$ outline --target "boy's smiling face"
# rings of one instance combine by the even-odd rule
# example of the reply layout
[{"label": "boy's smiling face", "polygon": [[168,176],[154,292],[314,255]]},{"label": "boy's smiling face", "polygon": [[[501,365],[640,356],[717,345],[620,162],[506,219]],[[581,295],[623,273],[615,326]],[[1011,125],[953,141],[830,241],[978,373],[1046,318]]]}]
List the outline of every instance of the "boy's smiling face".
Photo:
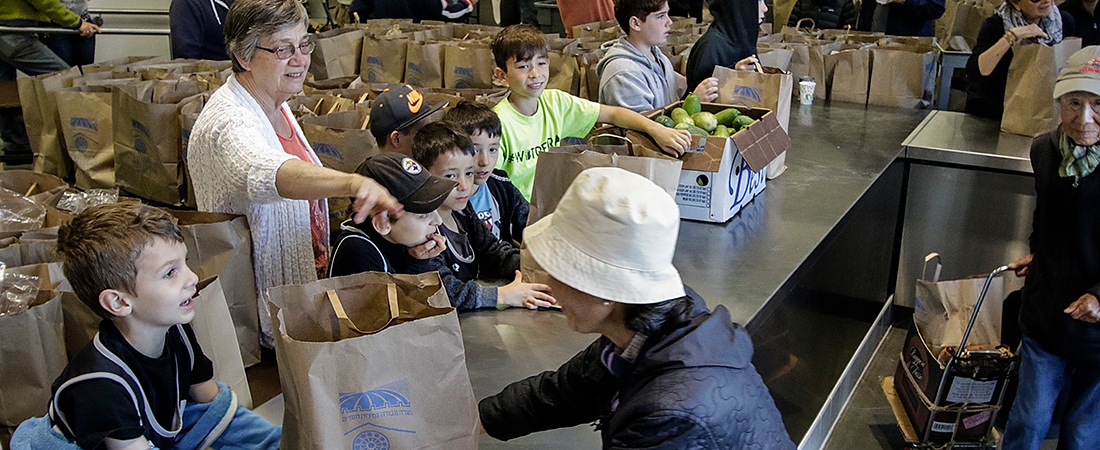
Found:
[{"label": "boy's smiling face", "polygon": [[128,299],[132,308],[129,316],[142,324],[153,327],[168,328],[172,326],[191,322],[195,315],[192,299],[196,295],[198,278],[188,267],[185,262],[187,251],[185,243],[156,238],[144,247],[139,254],[136,264],[138,271],[134,281],[134,292],[124,294]]},{"label": "boy's smiling face", "polygon": [[501,70],[499,67],[495,69],[497,76],[503,80],[510,90],[511,94],[529,98],[538,98],[544,90],[549,78],[549,59],[548,54],[541,54],[526,60],[517,60],[509,57],[507,71]]},{"label": "boy's smiling face", "polygon": [[474,178],[474,182],[476,186],[482,185],[486,182],[495,166],[499,156],[500,136],[490,136],[486,131],[478,131],[469,137],[477,150],[476,161],[476,169]]},{"label": "boy's smiling face", "polygon": [[474,181],[477,164],[475,155],[468,155],[456,148],[452,150],[444,152],[438,156],[429,170],[433,175],[459,183],[451,192],[440,208],[446,212],[463,210],[468,203],[469,198],[474,192]]}]

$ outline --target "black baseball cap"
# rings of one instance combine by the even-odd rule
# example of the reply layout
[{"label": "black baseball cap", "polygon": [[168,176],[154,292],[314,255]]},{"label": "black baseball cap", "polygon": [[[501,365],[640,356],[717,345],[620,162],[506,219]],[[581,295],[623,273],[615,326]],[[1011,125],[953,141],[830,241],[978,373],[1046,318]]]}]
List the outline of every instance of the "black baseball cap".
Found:
[{"label": "black baseball cap", "polygon": [[420,163],[405,155],[394,152],[386,152],[368,158],[356,169],[356,173],[373,179],[384,187],[403,205],[405,211],[417,214],[425,214],[434,211],[440,206],[457,184],[456,182],[432,175]]},{"label": "black baseball cap", "polygon": [[434,105],[426,106],[424,97],[420,92],[408,85],[402,85],[384,91],[372,102],[370,114],[370,123],[371,133],[376,136],[387,135],[397,130],[402,130],[446,106],[448,102],[444,102]]}]

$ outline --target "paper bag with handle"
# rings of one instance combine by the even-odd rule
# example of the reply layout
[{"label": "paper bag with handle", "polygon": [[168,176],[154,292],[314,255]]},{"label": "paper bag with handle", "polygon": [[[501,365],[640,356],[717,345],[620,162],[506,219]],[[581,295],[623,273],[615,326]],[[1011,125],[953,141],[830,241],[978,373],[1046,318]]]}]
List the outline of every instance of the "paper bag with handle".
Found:
[{"label": "paper bag with handle", "polygon": [[306,284],[275,287],[269,290],[278,362],[285,401],[283,445],[292,448],[360,448],[367,443],[382,448],[476,448],[478,440],[478,414],[465,361],[464,349],[458,321],[437,273],[406,275],[369,272],[342,277],[330,278]]}]

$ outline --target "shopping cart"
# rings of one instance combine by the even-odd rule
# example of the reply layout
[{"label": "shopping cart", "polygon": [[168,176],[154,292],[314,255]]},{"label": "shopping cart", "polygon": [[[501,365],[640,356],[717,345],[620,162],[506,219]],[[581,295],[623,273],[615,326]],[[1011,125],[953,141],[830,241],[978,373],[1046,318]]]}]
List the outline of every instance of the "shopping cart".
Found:
[{"label": "shopping cart", "polygon": [[[912,449],[937,449],[968,448],[987,449],[996,448],[999,437],[993,425],[1003,403],[1008,377],[1014,369],[1017,358],[1005,349],[968,349],[967,344],[990,286],[995,278],[1010,268],[1001,266],[990,273],[985,281],[959,345],[944,365],[934,396],[926,396],[918,388],[915,394],[909,392],[901,393],[912,397],[908,401],[919,401],[927,411],[920,410],[921,427],[916,427],[897,390],[895,382],[915,382],[901,363],[896,376],[883,378],[882,386],[908,447]],[[961,402],[949,402],[949,391],[960,378],[969,383],[978,384],[1001,383],[999,393],[986,402],[970,402],[969,398]],[[986,430],[978,436],[961,437],[959,430],[981,420]],[[899,376],[910,377],[910,380],[894,380]]]}]

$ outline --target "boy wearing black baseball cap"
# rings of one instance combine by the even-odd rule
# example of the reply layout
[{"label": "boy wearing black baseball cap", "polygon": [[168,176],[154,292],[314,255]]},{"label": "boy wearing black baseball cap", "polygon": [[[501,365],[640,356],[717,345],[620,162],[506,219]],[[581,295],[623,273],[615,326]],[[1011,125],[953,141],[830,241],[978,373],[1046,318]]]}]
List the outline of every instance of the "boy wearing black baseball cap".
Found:
[{"label": "boy wearing black baseball cap", "polygon": [[429,260],[422,260],[412,256],[408,250],[434,239],[442,242],[442,238],[437,238],[437,228],[442,221],[436,210],[446,199],[457,183],[430,174],[427,169],[411,158],[400,153],[386,152],[369,158],[356,169],[357,173],[375,180],[389,191],[404,208],[404,213],[395,218],[387,214],[375,214],[359,225],[349,219],[341,224],[341,231],[333,248],[329,268],[329,277],[372,271],[395,273],[420,273],[437,270]]},{"label": "boy wearing black baseball cap", "polygon": [[432,106],[426,104],[426,100],[421,93],[408,85],[402,85],[384,91],[372,102],[369,122],[372,135],[374,136],[381,152],[396,152],[411,156],[411,147],[413,139],[420,128],[433,120],[429,117],[447,105],[446,101]]}]

